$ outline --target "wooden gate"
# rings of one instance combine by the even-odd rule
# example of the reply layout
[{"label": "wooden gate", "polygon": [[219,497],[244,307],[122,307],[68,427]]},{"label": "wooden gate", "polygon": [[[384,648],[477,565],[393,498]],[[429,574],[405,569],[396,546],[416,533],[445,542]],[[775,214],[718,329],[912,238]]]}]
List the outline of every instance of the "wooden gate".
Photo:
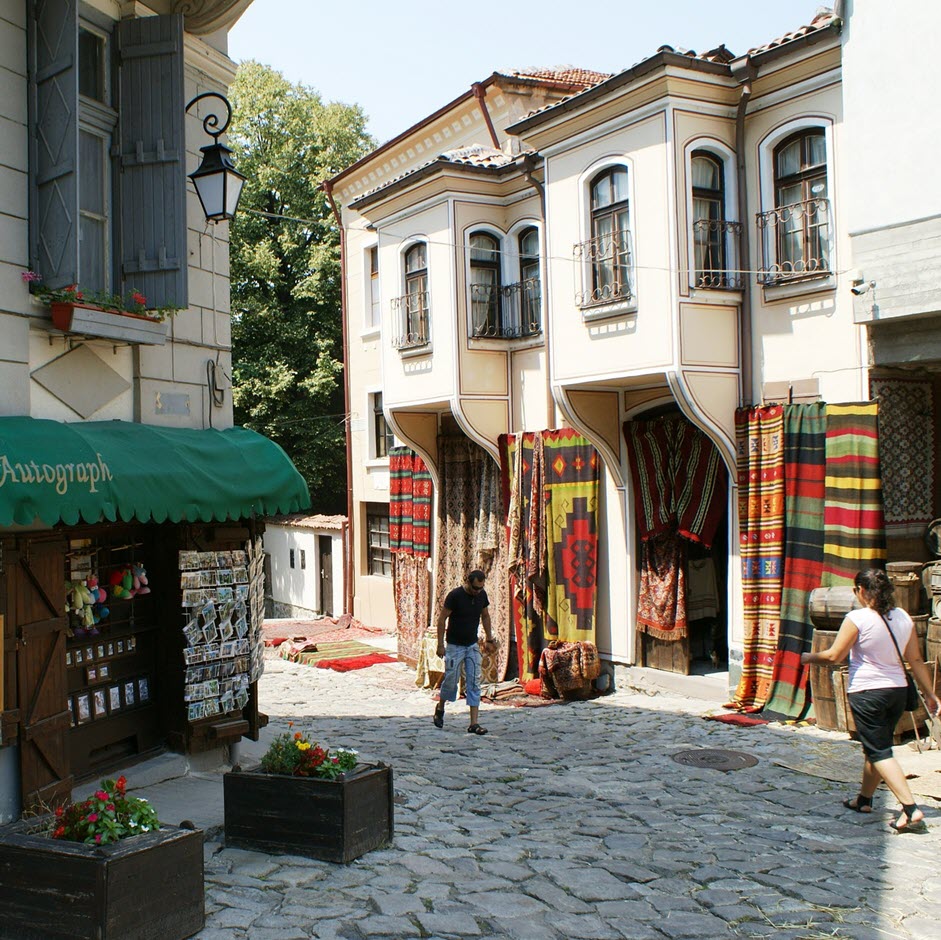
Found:
[{"label": "wooden gate", "polygon": [[319,583],[321,613],[326,616],[333,616],[333,574],[332,551],[332,538],[328,536],[318,536],[319,569],[320,585]]},{"label": "wooden gate", "polygon": [[65,543],[61,540],[21,540],[5,560],[7,576],[7,616],[13,621],[16,646],[16,677],[19,712],[19,743],[22,802],[24,809],[40,804],[52,805],[70,796],[73,782],[68,754],[69,712],[67,706],[67,681],[65,659],[66,630],[64,564]]}]

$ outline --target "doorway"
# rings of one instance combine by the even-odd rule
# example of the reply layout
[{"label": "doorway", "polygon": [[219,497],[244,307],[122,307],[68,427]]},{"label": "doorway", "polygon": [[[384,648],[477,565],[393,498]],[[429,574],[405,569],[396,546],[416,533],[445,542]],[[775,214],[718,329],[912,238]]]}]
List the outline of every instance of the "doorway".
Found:
[{"label": "doorway", "polygon": [[324,616],[333,616],[333,576],[332,547],[333,539],[329,536],[319,535],[318,539],[320,604],[321,612]]}]

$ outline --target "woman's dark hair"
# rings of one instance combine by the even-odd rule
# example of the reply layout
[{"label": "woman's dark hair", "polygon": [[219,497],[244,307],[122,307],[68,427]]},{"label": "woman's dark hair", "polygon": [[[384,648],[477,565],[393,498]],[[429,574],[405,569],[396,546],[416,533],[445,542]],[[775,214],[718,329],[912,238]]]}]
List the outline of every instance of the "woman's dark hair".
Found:
[{"label": "woman's dark hair", "polygon": [[855,586],[864,590],[872,601],[872,607],[883,615],[895,607],[894,596],[894,586],[884,570],[876,568],[871,568],[857,573],[854,580]]}]

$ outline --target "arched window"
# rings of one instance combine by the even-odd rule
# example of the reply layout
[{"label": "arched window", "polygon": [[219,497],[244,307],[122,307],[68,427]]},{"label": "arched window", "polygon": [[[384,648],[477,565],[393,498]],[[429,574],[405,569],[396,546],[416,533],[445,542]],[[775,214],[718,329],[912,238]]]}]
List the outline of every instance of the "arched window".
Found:
[{"label": "arched window", "polygon": [[625,166],[617,166],[608,169],[595,176],[590,185],[591,231],[592,236],[587,253],[591,263],[591,291],[586,303],[601,303],[630,298],[632,294],[628,173]]},{"label": "arched window", "polygon": [[538,334],[541,329],[541,292],[540,247],[539,233],[536,227],[530,226],[521,231],[518,238],[518,248],[520,275],[519,336],[529,336]]},{"label": "arched window", "polygon": [[495,337],[501,335],[501,298],[500,245],[495,237],[486,233],[478,232],[470,235],[470,278],[472,335],[476,337]]},{"label": "arched window", "polygon": [[[830,273],[829,243],[830,239],[826,143],[825,131],[819,127],[809,127],[790,135],[773,149],[774,209],[761,215],[759,223],[765,230],[765,282]],[[767,256],[773,250],[773,257]]]},{"label": "arched window", "polygon": [[694,258],[697,287],[727,287],[726,240],[725,200],[724,165],[720,158],[706,151],[694,151],[691,157],[691,177],[693,220]]},{"label": "arched window", "polygon": [[426,345],[429,341],[429,308],[427,250],[425,243],[417,243],[408,249],[405,255],[405,296],[399,299],[398,305],[401,312],[401,326],[402,334],[396,344],[400,348]]}]

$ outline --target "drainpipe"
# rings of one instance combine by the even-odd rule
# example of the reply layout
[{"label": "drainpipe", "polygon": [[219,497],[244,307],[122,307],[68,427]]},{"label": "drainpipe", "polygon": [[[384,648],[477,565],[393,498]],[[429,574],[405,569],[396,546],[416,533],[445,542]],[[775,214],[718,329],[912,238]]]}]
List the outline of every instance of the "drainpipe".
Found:
[{"label": "drainpipe", "polygon": [[490,116],[486,103],[486,94],[485,90],[480,83],[473,83],[471,89],[480,106],[485,121],[491,138],[492,144],[495,149],[500,150],[499,140]]},{"label": "drainpipe", "polygon": [[352,568],[352,548],[354,527],[353,518],[352,475],[351,434],[350,418],[351,412],[349,366],[348,313],[346,269],[347,257],[345,232],[340,214],[333,197],[333,185],[331,180],[321,182],[321,188],[325,195],[331,209],[339,231],[341,259],[341,316],[344,389],[347,512],[346,535],[344,542],[344,612],[354,615],[354,602]]},{"label": "drainpipe", "polygon": [[742,385],[740,405],[750,404],[753,399],[753,372],[752,311],[751,304],[752,282],[751,275],[749,229],[746,222],[747,214],[747,194],[745,136],[745,119],[747,106],[752,92],[752,82],[758,73],[749,56],[746,56],[731,65],[733,77],[738,81],[740,94],[736,112],[735,137],[737,197],[742,220],[743,235],[739,247],[739,267],[744,279],[742,295],[740,321],[740,350]]},{"label": "drainpipe", "polygon": [[[545,187],[534,175],[536,154],[526,152],[519,157],[518,164],[523,175],[537,193],[540,203],[540,213],[543,224],[543,235],[547,238],[546,223],[546,198]],[[550,341],[548,327],[548,314],[549,292],[543,288],[542,294],[546,303],[546,321],[543,325],[544,345],[546,358],[547,376],[546,394],[547,398],[547,426],[553,429],[556,425],[555,401],[551,391],[550,358]]]}]

